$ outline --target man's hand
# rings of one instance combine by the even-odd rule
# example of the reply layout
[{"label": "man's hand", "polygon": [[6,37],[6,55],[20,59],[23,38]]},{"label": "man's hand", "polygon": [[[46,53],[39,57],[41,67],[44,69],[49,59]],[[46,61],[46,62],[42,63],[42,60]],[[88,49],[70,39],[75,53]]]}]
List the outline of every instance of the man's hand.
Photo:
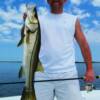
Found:
[{"label": "man's hand", "polygon": [[87,70],[85,75],[85,79],[83,79],[87,82],[93,82],[95,78],[94,76],[94,72],[92,68],[91,70]]},{"label": "man's hand", "polygon": [[25,21],[27,17],[27,14],[25,12],[23,15],[23,20]]},{"label": "man's hand", "polygon": [[95,90],[95,88],[92,82],[93,82],[95,78],[94,79],[94,74],[93,69],[91,70],[87,70],[85,76],[84,81],[85,79],[86,84],[85,85],[85,90],[88,92],[92,91],[94,88]]}]

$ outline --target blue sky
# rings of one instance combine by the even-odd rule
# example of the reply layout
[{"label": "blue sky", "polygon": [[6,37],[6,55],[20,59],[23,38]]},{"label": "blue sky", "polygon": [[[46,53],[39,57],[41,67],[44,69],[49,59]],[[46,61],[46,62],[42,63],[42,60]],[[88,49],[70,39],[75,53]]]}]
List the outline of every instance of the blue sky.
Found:
[{"label": "blue sky", "polygon": [[[46,12],[49,7],[45,0],[0,0],[0,61],[3,60],[11,61],[22,60],[22,47],[18,48],[16,46],[20,38],[20,30],[23,22],[22,21],[22,15],[25,10],[25,4],[30,3],[35,3],[37,6],[39,10],[42,14]],[[100,61],[100,0],[68,0],[64,7],[64,11],[78,16],[80,20],[81,24],[84,34],[85,35],[90,47],[93,60],[94,61]],[[81,53],[79,48],[77,44],[75,45],[76,55],[76,61],[83,61]]]}]

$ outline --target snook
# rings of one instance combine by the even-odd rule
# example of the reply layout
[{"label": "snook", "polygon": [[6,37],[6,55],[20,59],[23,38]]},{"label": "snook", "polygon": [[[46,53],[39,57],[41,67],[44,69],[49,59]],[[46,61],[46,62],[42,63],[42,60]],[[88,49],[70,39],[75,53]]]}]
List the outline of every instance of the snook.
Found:
[{"label": "snook", "polygon": [[26,6],[27,10],[27,16],[25,20],[25,22],[22,28],[21,33],[21,39],[18,44],[19,47],[22,43],[23,45],[23,63],[19,72],[19,78],[23,76],[25,76],[25,86],[23,90],[21,100],[36,100],[35,90],[34,88],[34,84],[33,79],[34,81],[34,75],[36,70],[41,71],[43,71],[43,68],[39,60],[38,56],[40,48],[40,38],[41,40],[40,27],[38,17],[37,11],[35,6],[33,5],[28,5]]}]

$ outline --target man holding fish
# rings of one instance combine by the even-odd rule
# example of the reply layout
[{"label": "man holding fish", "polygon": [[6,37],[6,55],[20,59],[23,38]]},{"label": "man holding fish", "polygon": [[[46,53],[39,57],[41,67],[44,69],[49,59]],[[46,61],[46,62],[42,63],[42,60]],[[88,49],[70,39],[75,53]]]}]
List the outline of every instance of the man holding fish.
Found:
[{"label": "man holding fish", "polygon": [[[68,0],[47,0],[48,3],[50,7],[50,11],[47,12],[47,13],[40,15],[38,15],[40,25],[41,35],[41,44],[39,54],[39,59],[41,63],[44,70],[42,71],[44,72],[35,72],[35,80],[46,80],[72,78],[78,77],[77,71],[75,63],[74,41],[74,37],[75,38],[80,47],[84,60],[86,63],[86,67],[85,79],[83,79],[87,82],[93,82],[94,80],[94,72],[92,66],[92,59],[89,47],[85,37],[81,29],[81,26],[79,20],[76,16],[69,14],[63,11],[63,7],[66,1]],[[82,98],[79,86],[79,81],[77,80],[69,80],[71,81],[64,80],[66,81],[62,81],[38,82],[34,83],[35,92],[36,96],[36,100],[54,100],[55,95],[57,99],[58,100],[83,100],[83,98]],[[30,99],[24,99],[27,100],[32,100]]]},{"label": "man holding fish", "polygon": [[[86,67],[85,80],[87,82],[92,82],[94,79],[94,74],[92,66],[92,60],[90,50],[88,44],[84,35],[81,29],[81,26],[79,20],[76,16],[69,14],[63,11],[63,9],[64,3],[68,0],[47,0],[48,3],[50,7],[50,12],[48,12],[44,15],[39,16],[39,18],[41,29],[41,46],[40,50],[39,55],[40,60],[44,68],[44,73],[38,72],[36,72],[36,80],[42,79],[40,80],[56,79],[60,79],[78,77],[77,72],[75,64],[75,58],[73,42],[74,42],[74,38],[75,38],[81,49],[82,54],[86,63]],[[80,92],[78,80],[74,80],[68,81],[67,80],[65,81],[46,82],[40,83],[35,83],[35,89],[37,100],[53,100],[54,98],[55,95],[57,99],[58,100],[83,100],[83,99]]]}]

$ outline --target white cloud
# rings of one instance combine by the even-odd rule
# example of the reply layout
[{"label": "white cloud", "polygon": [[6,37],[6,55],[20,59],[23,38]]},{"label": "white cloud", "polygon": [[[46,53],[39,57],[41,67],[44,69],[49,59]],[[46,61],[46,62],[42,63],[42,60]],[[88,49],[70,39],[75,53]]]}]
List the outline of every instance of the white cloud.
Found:
[{"label": "white cloud", "polygon": [[72,3],[78,5],[80,4],[82,0],[71,0]]},{"label": "white cloud", "polygon": [[92,0],[92,4],[97,7],[100,7],[100,0]]},{"label": "white cloud", "polygon": [[17,13],[19,12],[15,9],[11,9],[10,6],[7,10],[7,11],[2,10],[4,9],[0,9],[0,15],[2,20],[3,18],[4,23],[2,24],[0,24],[0,27],[3,27],[1,28],[0,29],[0,31],[5,31],[2,29],[5,29],[7,30],[9,28],[13,29],[11,28],[20,29],[20,24],[17,23],[21,22],[22,18],[20,13]]},{"label": "white cloud", "polygon": [[85,12],[86,11],[77,7],[73,7],[72,10],[73,13],[77,14],[81,14]]},{"label": "white cloud", "polygon": [[[80,5],[81,3],[85,3],[86,2],[90,0],[88,0],[71,0],[72,3],[76,5]],[[93,6],[98,7],[100,7],[100,0],[91,0],[89,1],[91,2]]]},{"label": "white cloud", "polygon": [[[1,23],[0,26],[0,33],[3,35],[1,36],[0,37],[0,41],[9,41],[7,40],[12,41],[17,39],[17,42],[19,40],[20,30],[22,26],[22,20],[23,14],[26,10],[26,5],[25,4],[21,4],[19,7],[19,9],[18,9],[15,7],[12,8],[10,5],[7,5],[7,10],[5,11],[4,9],[0,8],[0,19],[4,20],[3,21],[2,25]],[[43,7],[40,7],[39,9],[39,13],[42,14],[46,13],[47,11],[47,9]],[[17,32],[12,32],[15,31]]]},{"label": "white cloud", "polygon": [[94,21],[95,26],[93,27],[84,29],[84,32],[87,39],[89,43],[100,43],[100,31],[99,27],[100,29],[100,24],[98,24],[98,22],[94,20],[93,23]]},{"label": "white cloud", "polygon": [[84,10],[77,7],[73,7],[71,11],[73,13],[79,17],[80,19],[84,19],[90,17],[90,13]]},{"label": "white cloud", "polygon": [[9,5],[7,8],[7,11],[6,11],[2,9],[0,9],[0,15],[2,20],[3,18],[4,22],[13,21],[17,21],[15,22],[19,21],[18,22],[22,20],[21,12],[20,14],[16,8],[11,8]]},{"label": "white cloud", "polygon": [[97,26],[100,26],[100,21],[96,20],[93,20],[92,23]]},{"label": "white cloud", "polygon": [[38,9],[38,13],[41,14],[46,14],[48,12],[47,8],[43,7],[39,7]]},{"label": "white cloud", "polygon": [[[98,11],[96,12],[96,16],[94,20],[92,19],[91,23],[89,22],[90,23],[86,22],[86,19],[91,17],[91,13],[87,12],[85,9],[81,9],[76,6],[75,6],[71,9],[72,11],[71,12],[76,15],[82,20],[80,21],[84,21],[82,23],[82,27],[86,37],[89,43],[100,43],[100,22],[97,18],[96,20],[97,16],[99,17],[100,16],[100,12]],[[92,24],[94,25],[91,25]]]},{"label": "white cloud", "polygon": [[2,23],[0,26],[0,33],[6,31],[10,30],[9,29],[9,27],[5,27],[4,23],[3,25]]},{"label": "white cloud", "polygon": [[[10,42],[14,43],[18,42],[18,38],[17,34],[13,34],[15,33],[11,34],[11,30],[7,30],[2,33],[1,31],[0,37],[0,41],[6,42]],[[15,37],[15,35],[16,35],[16,36]]]},{"label": "white cloud", "polygon": [[[90,43],[100,43],[100,21],[96,19],[96,18],[95,16],[95,20],[92,20],[90,24],[90,22],[86,22],[87,18],[90,18],[91,17],[91,13],[90,13],[85,10],[81,9],[77,7],[73,7],[71,12],[76,15],[82,20],[80,21],[84,21],[82,23],[82,27],[84,32],[87,39]],[[100,16],[99,10],[97,13],[96,11],[96,16],[99,16]],[[93,25],[91,25],[92,22]]]},{"label": "white cloud", "polygon": [[23,13],[26,11],[26,4],[21,4],[19,8],[19,10],[22,14]]},{"label": "white cloud", "polygon": [[82,23],[81,22],[83,31],[84,29],[86,29],[84,30],[89,29],[90,25],[89,23]]},{"label": "white cloud", "polygon": [[[15,7],[12,8],[9,4],[7,7],[7,8],[6,12],[5,10],[0,8],[0,19],[4,20],[3,21],[1,25],[0,23],[0,34],[1,32],[2,36],[0,36],[0,41],[9,41],[7,40],[11,41],[16,40],[17,42],[19,37],[18,37],[20,34],[20,32],[19,32],[21,28],[22,24],[22,13],[23,9],[22,11],[23,6],[22,8],[23,5],[20,5],[19,9],[18,9]],[[15,31],[17,32],[12,32]]]},{"label": "white cloud", "polygon": [[88,13],[83,13],[78,15],[78,16],[80,19],[84,19],[90,17],[90,13],[86,12]]}]

